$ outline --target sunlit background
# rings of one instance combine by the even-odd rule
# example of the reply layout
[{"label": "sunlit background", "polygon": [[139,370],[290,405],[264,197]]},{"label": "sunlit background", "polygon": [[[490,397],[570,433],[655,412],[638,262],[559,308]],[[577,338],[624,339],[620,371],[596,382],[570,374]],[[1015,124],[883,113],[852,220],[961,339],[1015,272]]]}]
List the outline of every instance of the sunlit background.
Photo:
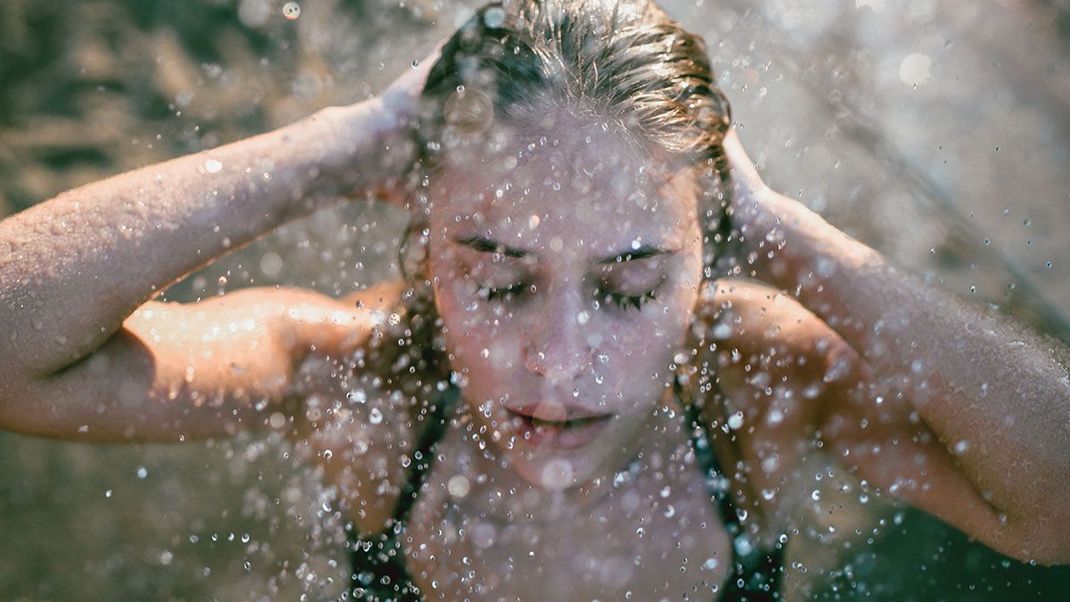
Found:
[{"label": "sunlit background", "polygon": [[[704,36],[746,145],[772,186],[801,200],[837,225],[905,265],[976,302],[992,304],[1067,342],[1070,335],[1070,0],[915,1],[675,0],[663,4],[688,28]],[[0,4],[0,218],[86,182],[283,125],[325,106],[367,99],[466,19],[473,4],[422,0],[86,0],[3,0]],[[315,473],[292,458],[286,443],[259,435],[218,442],[124,447],[59,443],[0,433],[0,600],[185,600],[334,599],[348,579],[342,532]],[[791,540],[786,594],[789,599],[1002,600],[1067,598],[1070,569],[1031,567],[1002,557],[932,519],[881,500],[841,473],[814,474],[819,495],[810,529]],[[402,216],[362,200],[290,225],[176,285],[165,294],[171,300],[192,300],[243,287],[287,283],[340,294],[391,276]]]}]

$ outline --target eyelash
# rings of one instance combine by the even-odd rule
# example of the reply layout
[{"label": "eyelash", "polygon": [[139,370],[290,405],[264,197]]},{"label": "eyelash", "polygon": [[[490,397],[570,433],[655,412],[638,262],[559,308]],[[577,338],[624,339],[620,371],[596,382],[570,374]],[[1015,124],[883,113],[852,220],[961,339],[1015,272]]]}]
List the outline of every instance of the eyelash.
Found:
[{"label": "eyelash", "polygon": [[[640,295],[628,295],[607,290],[600,287],[596,299],[604,300],[622,311],[627,311],[631,309],[639,310],[648,302],[656,299],[657,287]],[[489,301],[507,301],[520,296],[529,289],[531,285],[522,282],[508,287],[495,288],[479,286],[477,292]]]}]

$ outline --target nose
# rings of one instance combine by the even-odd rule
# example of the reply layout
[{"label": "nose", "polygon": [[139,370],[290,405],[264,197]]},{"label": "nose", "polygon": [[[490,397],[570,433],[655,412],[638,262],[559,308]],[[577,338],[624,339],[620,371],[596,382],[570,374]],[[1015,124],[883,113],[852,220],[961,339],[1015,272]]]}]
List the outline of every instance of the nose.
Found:
[{"label": "nose", "polygon": [[580,300],[565,300],[556,304],[557,310],[550,313],[542,328],[534,327],[530,338],[524,348],[524,365],[527,370],[550,380],[560,382],[567,381],[587,372],[592,365],[594,353],[587,341],[581,316],[584,309]]}]

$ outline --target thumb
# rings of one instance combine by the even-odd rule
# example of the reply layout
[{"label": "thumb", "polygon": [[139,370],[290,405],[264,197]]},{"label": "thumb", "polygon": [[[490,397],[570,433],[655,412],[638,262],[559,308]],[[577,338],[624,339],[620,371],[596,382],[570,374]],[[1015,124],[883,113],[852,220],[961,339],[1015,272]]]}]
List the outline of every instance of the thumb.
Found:
[{"label": "thumb", "polygon": [[733,127],[724,138],[723,146],[733,177],[738,187],[744,188],[740,192],[752,194],[762,192],[767,188],[756,168],[755,164],[745,151],[735,128]]}]

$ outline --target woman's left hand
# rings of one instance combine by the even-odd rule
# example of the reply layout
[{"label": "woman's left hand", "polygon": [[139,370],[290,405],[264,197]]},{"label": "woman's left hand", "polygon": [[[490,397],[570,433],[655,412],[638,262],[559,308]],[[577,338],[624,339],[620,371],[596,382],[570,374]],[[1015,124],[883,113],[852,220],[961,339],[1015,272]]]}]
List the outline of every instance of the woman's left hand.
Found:
[{"label": "woman's left hand", "polygon": [[[871,484],[936,515],[1005,554],[1048,563],[1070,561],[1070,506],[1066,506],[1070,485],[1046,475],[1070,473],[1070,424],[1050,417],[1070,415],[1070,350],[1057,342],[1037,335],[1007,317],[963,300],[894,265],[877,252],[833,226],[803,204],[766,187],[733,131],[724,140],[735,186],[731,217],[742,247],[742,275],[769,283],[790,297],[826,325],[849,347],[851,360],[833,372],[842,394],[823,394],[820,424],[815,425],[825,445]],[[776,326],[786,327],[799,321],[794,318]]]}]

